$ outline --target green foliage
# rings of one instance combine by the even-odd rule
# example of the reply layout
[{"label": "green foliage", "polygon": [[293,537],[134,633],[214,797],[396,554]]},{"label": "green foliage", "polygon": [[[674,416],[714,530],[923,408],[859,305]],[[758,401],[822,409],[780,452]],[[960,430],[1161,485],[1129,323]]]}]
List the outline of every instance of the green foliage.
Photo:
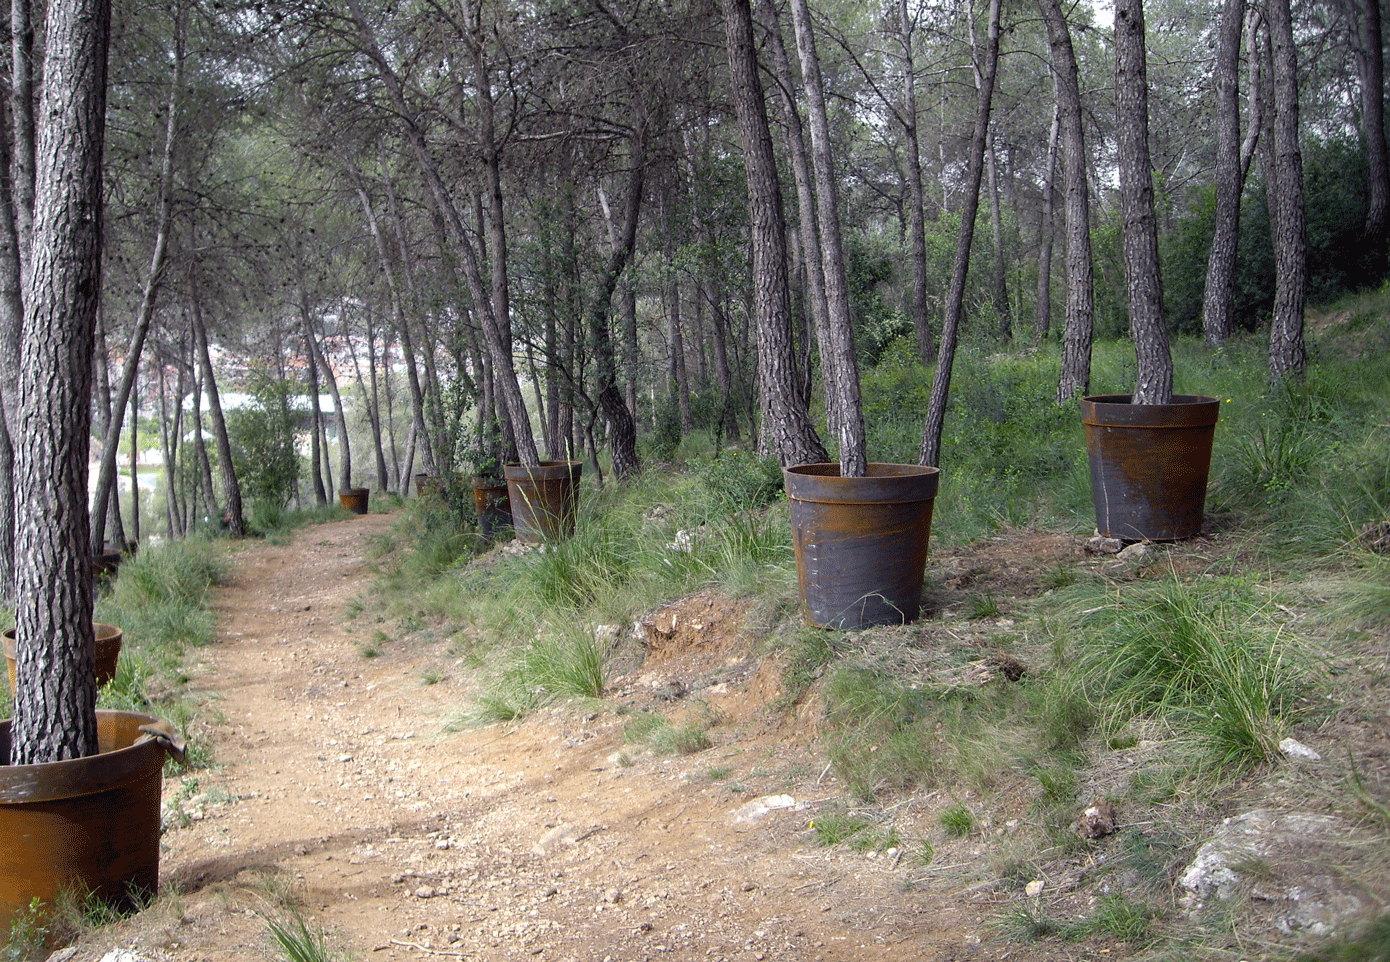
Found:
[{"label": "green foliage", "polygon": [[646,459],[669,463],[677,456],[683,436],[680,411],[675,399],[667,396],[657,406],[655,413],[655,423],[652,433],[646,437]]},{"label": "green foliage", "polygon": [[34,897],[27,907],[16,912],[12,920],[7,938],[0,946],[0,962],[35,962],[48,956],[46,913],[42,902]]},{"label": "green foliage", "polygon": [[260,371],[251,378],[251,390],[255,406],[227,412],[227,428],[233,451],[233,462],[244,496],[253,505],[261,502],[276,507],[283,507],[298,494],[300,464],[295,445],[295,431],[299,413],[290,404],[292,384],[276,379],[268,372]]},{"label": "green foliage", "polygon": [[[1308,302],[1325,303],[1350,292],[1379,284],[1386,274],[1386,264],[1375,262],[1371,247],[1364,242],[1366,199],[1366,171],[1363,149],[1350,138],[1308,139],[1304,146],[1303,161],[1308,250]],[[1191,207],[1161,238],[1165,307],[1170,329],[1183,333],[1200,333],[1203,294],[1214,219],[1215,188],[1203,187]],[[1254,331],[1273,309],[1275,271],[1265,184],[1254,180],[1242,204],[1236,275],[1235,317],[1245,330]]]},{"label": "green foliage", "polygon": [[755,457],[734,449],[728,449],[711,457],[693,459],[689,465],[715,509],[728,512],[763,507],[773,502],[782,490],[783,481],[780,467],[774,459]]}]

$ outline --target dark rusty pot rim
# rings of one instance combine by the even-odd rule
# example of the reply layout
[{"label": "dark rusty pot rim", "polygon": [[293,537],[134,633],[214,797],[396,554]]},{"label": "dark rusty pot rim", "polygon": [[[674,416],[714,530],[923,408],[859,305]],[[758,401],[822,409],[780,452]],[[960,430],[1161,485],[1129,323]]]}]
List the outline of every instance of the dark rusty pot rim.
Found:
[{"label": "dark rusty pot rim", "polygon": [[[163,765],[164,749],[155,739],[141,740],[138,725],[159,722],[157,717],[138,712],[98,710],[98,719],[125,719],[131,732],[130,743],[103,749],[99,754],[77,759],[28,765],[0,764],[0,804],[27,804],[48,802],[85,795],[117,787],[142,774],[148,768]],[[0,721],[0,742],[9,753],[11,720]]]},{"label": "dark rusty pot rim", "polygon": [[940,473],[939,468],[912,464],[868,463],[866,477],[841,477],[839,462],[826,462],[788,466],[783,469],[785,487],[788,497],[795,500],[823,503],[858,504],[915,502],[935,499],[939,486]]},{"label": "dark rusty pot rim", "polygon": [[1201,395],[1173,395],[1172,403],[1160,405],[1140,405],[1132,403],[1132,394],[1088,396],[1080,400],[1083,423],[1088,425],[1114,427],[1173,428],[1205,427],[1216,424],[1219,417],[1220,402],[1216,397]]},{"label": "dark rusty pot rim", "polygon": [[578,479],[582,473],[583,462],[574,460],[542,460],[534,467],[523,465],[517,462],[506,463],[503,467],[505,480],[553,480],[567,477]]}]

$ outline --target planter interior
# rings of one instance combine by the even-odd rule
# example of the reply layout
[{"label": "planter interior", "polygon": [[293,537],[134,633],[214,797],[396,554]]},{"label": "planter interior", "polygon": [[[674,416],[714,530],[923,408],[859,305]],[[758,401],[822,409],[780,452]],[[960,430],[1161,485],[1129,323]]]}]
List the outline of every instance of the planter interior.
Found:
[{"label": "planter interior", "polygon": [[537,543],[567,537],[573,533],[575,521],[575,496],[582,472],[582,461],[543,461],[534,468],[512,463],[504,466],[513,524],[517,540],[526,543]]},{"label": "planter interior", "polygon": [[[22,766],[0,765],[0,897],[0,932],[9,932],[11,920],[36,898],[50,907],[62,892],[88,893],[119,908],[132,908],[155,894],[158,884],[162,774],[165,752],[157,741],[143,737],[138,727],[158,720],[135,712],[98,711],[100,754],[76,760]],[[0,760],[9,758],[11,721],[0,722]]]},{"label": "planter interior", "polygon": [[1103,535],[1129,541],[1169,541],[1193,537],[1201,532],[1215,427],[1219,416],[1219,401],[1212,396],[1174,395],[1171,405],[1134,405],[1130,395],[1102,395],[1083,398],[1081,403],[1098,531]]},{"label": "planter interior", "polygon": [[[123,632],[120,628],[106,624],[93,622],[95,640],[94,661],[97,687],[102,687],[114,678],[123,641]],[[11,628],[0,632],[11,694],[16,692],[16,661],[15,630]]]},{"label": "planter interior", "polygon": [[807,624],[843,630],[910,622],[920,616],[922,587],[934,502],[939,483],[939,469],[914,465],[870,463],[866,478],[841,478],[838,463],[797,465],[783,470],[790,507],[799,585]]}]

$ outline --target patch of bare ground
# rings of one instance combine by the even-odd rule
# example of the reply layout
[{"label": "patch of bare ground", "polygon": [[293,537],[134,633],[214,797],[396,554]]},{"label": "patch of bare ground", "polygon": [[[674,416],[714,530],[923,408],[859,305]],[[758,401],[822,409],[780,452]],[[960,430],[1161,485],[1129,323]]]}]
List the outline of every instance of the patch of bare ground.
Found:
[{"label": "patch of bare ground", "polygon": [[[783,652],[747,631],[745,605],[712,589],[647,614],[613,662],[619,667],[601,706],[556,705],[516,724],[445,733],[475,691],[475,676],[442,639],[401,634],[373,617],[366,545],[391,519],[370,515],[300,531],[289,546],[247,543],[232,554],[233,574],[218,596],[219,639],[191,665],[218,767],[167,779],[162,898],[153,909],[79,943],[78,961],[100,958],[114,939],[149,956],[193,962],[267,958],[272,952],[263,919],[287,888],[334,945],[356,960],[797,960],[1116,959],[1134,948],[1111,938],[1019,944],[1008,940],[1000,916],[1032,905],[1064,917],[1094,910],[1107,859],[1137,836],[1126,832],[1037,857],[1036,781],[1004,770],[991,785],[902,793],[865,809],[847,794],[820,753],[821,699],[815,686],[794,702],[783,689]],[[1028,670],[1027,658],[1001,642],[1028,603],[1063,579],[1059,570],[1123,582],[1159,569],[1087,556],[1075,535],[1012,530],[975,545],[938,552],[929,573],[930,620],[851,636],[859,656],[953,684],[975,685]],[[712,747],[690,755],[658,755],[624,739],[625,726],[640,711],[702,720]],[[818,845],[810,823],[826,810],[891,820],[902,840],[894,848],[863,851]],[[1329,742],[1352,739],[1373,787],[1386,780],[1386,719],[1347,716],[1318,731]],[[1178,798],[1162,817],[1207,829],[1245,800]],[[939,812],[952,803],[969,805],[978,823],[964,839],[943,833]],[[1178,567],[1198,566],[1225,547],[1200,543],[1161,553]],[[972,621],[965,614],[981,593],[992,593],[1001,611]],[[1101,794],[1120,782],[1138,747],[1091,787]],[[1297,776],[1289,791],[1306,791],[1317,773]],[[1024,894],[1035,879],[1046,883],[1042,897]]]}]

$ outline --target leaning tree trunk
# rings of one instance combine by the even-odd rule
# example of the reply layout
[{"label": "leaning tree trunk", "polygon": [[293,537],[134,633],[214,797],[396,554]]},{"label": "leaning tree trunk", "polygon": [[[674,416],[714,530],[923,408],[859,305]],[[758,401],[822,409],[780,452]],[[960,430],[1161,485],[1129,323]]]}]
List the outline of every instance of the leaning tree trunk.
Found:
[{"label": "leaning tree trunk", "polygon": [[1082,109],[1075,53],[1059,0],[1037,0],[1046,26],[1061,124],[1066,225],[1067,300],[1063,342],[1063,356],[1056,400],[1060,405],[1089,390],[1094,307],[1093,302],[1093,262],[1090,242],[1089,195]]},{"label": "leaning tree trunk", "polygon": [[99,303],[102,232],[102,173],[110,0],[54,0],[48,11],[42,116],[45,121],[38,141],[33,249],[25,280],[16,462],[17,490],[27,493],[18,506],[16,553],[22,560],[17,573],[16,610],[17,681],[9,764],[24,765],[78,758],[98,752],[92,617],[93,599],[87,482],[93,380],[94,324]]},{"label": "leaning tree trunk", "polygon": [[1148,113],[1144,14],[1142,0],[1116,0],[1115,15],[1116,132],[1127,298],[1131,334],[1137,357],[1136,384],[1132,399],[1135,404],[1166,404],[1171,402],[1173,366],[1162,308],[1162,292],[1151,163],[1148,142]]},{"label": "leaning tree trunk", "polygon": [[635,248],[647,160],[645,147],[646,121],[643,117],[632,136],[633,153],[621,235],[612,251],[590,313],[598,389],[598,400],[609,422],[611,451],[615,475],[620,482],[634,477],[640,472],[634,419],[627,407],[617,383],[616,361],[609,322],[614,292]]},{"label": "leaning tree trunk", "polygon": [[1299,125],[1296,48],[1289,0],[1269,0],[1268,15],[1273,64],[1274,114],[1273,133],[1275,210],[1278,217],[1273,221],[1276,270],[1276,289],[1270,336],[1269,380],[1272,387],[1291,381],[1301,381],[1306,371],[1307,358],[1303,335],[1307,282],[1306,228],[1301,153],[1298,141]]},{"label": "leaning tree trunk", "polygon": [[983,176],[985,150],[998,62],[1001,0],[990,0],[986,44],[983,66],[977,92],[977,103],[963,208],[961,216],[957,247],[934,375],[918,462],[926,466],[939,466],[942,432],[960,323]]},{"label": "leaning tree trunk", "polygon": [[807,400],[796,382],[796,367],[792,347],[784,217],[772,141],[755,50],[750,0],[722,0],[730,71],[730,84],[740,125],[748,187],[751,230],[753,289],[752,315],[756,324],[759,365],[759,394],[762,422],[759,449],[772,452],[783,466],[828,461],[828,455],[817,436],[808,411]]},{"label": "leaning tree trunk", "polygon": [[[124,412],[129,403],[144,346],[164,277],[172,213],[172,190],[179,95],[183,82],[185,57],[184,17],[181,9],[176,18],[173,73],[166,105],[165,139],[157,188],[156,229],[154,247],[146,277],[141,301],[122,369],[121,377],[105,429],[104,442],[93,503],[101,507],[111,497],[116,478],[117,456]],[[107,512],[98,508],[92,519],[92,537],[94,548],[104,545]],[[114,516],[119,525],[119,506],[117,502]]]},{"label": "leaning tree trunk", "polygon": [[245,536],[245,528],[241,492],[234,465],[230,440],[213,369],[205,323],[198,292],[195,284],[192,299],[192,312],[195,343],[209,405],[214,437],[217,444],[225,505],[224,517],[229,532],[236,537]]},{"label": "leaning tree trunk", "polygon": [[397,114],[408,144],[426,183],[430,201],[443,220],[450,240],[461,257],[464,276],[475,308],[481,316],[485,339],[492,358],[500,395],[506,407],[522,465],[537,467],[539,460],[529,419],[513,361],[510,318],[498,318],[493,310],[488,285],[484,282],[480,260],[449,189],[408,101],[400,78],[391,66],[391,61],[381,49],[363,13],[359,0],[348,0],[347,6],[363,52],[372,63]]}]

